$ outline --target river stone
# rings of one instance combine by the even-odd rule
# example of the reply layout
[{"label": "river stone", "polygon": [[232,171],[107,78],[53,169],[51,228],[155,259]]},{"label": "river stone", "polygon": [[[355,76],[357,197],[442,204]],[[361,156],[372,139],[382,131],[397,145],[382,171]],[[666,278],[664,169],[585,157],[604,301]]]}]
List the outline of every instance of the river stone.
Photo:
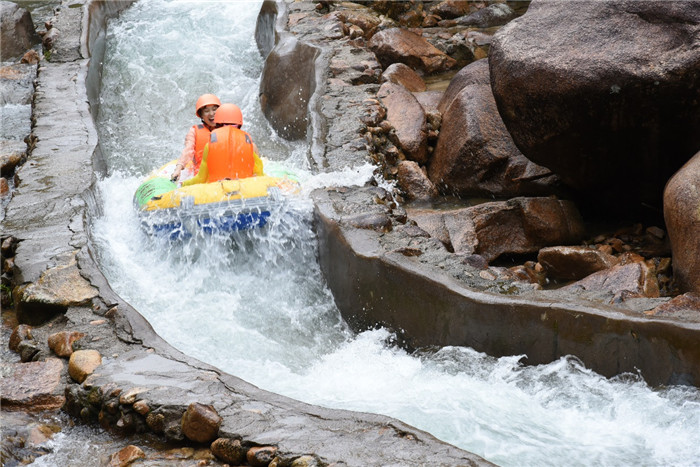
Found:
[{"label": "river stone", "polygon": [[6,61],[20,57],[30,48],[34,45],[39,43],[40,39],[36,33],[30,13],[25,9],[12,2],[6,1],[0,1],[0,61]]},{"label": "river stone", "polygon": [[61,357],[70,357],[73,352],[73,343],[77,340],[85,337],[85,334],[81,332],[69,331],[60,331],[60,332],[52,334],[48,337],[48,346],[55,354]]},{"label": "river stone", "polygon": [[596,272],[574,283],[559,289],[563,291],[570,290],[581,290],[604,295],[612,295],[614,299],[622,299],[626,296],[631,297],[659,297],[659,286],[653,269],[643,261],[638,261],[625,264],[619,264],[607,269]]},{"label": "river stone", "polygon": [[386,70],[393,63],[403,63],[415,70],[419,70],[427,74],[432,74],[449,70],[455,66],[456,61],[432,45],[424,38],[408,30],[396,28],[390,28],[379,32],[372,37],[368,44],[369,48],[374,52],[378,60]]},{"label": "river stone", "polygon": [[692,322],[700,322],[700,294],[688,293],[677,296],[665,303],[644,313],[648,315],[670,317]]},{"label": "river stone", "polygon": [[128,445],[116,453],[112,454],[110,458],[110,467],[125,467],[131,464],[138,459],[144,459],[146,456],[143,450],[136,446],[132,445]]},{"label": "river stone", "polygon": [[26,143],[20,141],[4,140],[0,140],[0,175],[7,177],[14,173],[15,169],[21,162],[24,157],[26,157]]},{"label": "river stone", "polygon": [[422,164],[427,162],[427,121],[424,109],[411,92],[402,85],[388,82],[382,85],[377,94],[387,110],[387,121],[393,126],[399,146],[408,159]]},{"label": "river stone", "polygon": [[700,147],[700,49],[697,38],[700,33],[700,0],[650,1],[620,0],[600,2],[570,2],[534,0],[524,15],[506,25],[495,34],[489,57],[493,91],[501,115],[515,143],[528,159],[553,171],[578,192],[579,201],[595,212],[607,211],[610,215],[650,213],[646,205],[660,209],[664,184]]},{"label": "river stone", "polygon": [[609,268],[617,264],[618,259],[613,255],[597,249],[581,246],[556,246],[541,249],[538,254],[538,262],[543,266],[546,273],[549,278],[565,280],[578,280],[598,271]]},{"label": "river stone", "polygon": [[413,161],[401,161],[398,166],[398,171],[397,175],[399,187],[402,189],[408,199],[419,200],[428,200],[438,196],[438,192],[437,188],[429,179],[417,163]]},{"label": "river stone", "polygon": [[63,386],[60,382],[63,369],[63,363],[60,359],[50,358],[43,361],[9,364],[3,370],[3,377],[0,381],[0,391],[3,409],[30,411],[54,410],[62,407],[65,402]]},{"label": "river stone", "polygon": [[213,454],[219,459],[229,464],[236,465],[242,464],[244,462],[246,455],[246,450],[242,446],[240,440],[227,438],[218,438],[212,443],[210,448]]},{"label": "river stone", "polygon": [[681,290],[700,294],[700,151],[682,167],[669,181],[664,191],[664,215],[672,250],[674,281]]},{"label": "river stone", "polygon": [[24,324],[21,324],[15,327],[9,339],[8,348],[13,351],[17,351],[19,347],[20,342],[24,340],[29,340],[33,339],[32,334],[32,326]]},{"label": "river stone", "polygon": [[91,350],[79,350],[72,353],[69,360],[69,374],[74,381],[81,383],[102,363],[102,357],[98,351],[90,349]]},{"label": "river stone", "polygon": [[252,447],[247,451],[246,458],[249,464],[254,467],[267,467],[274,458],[277,452],[276,448],[272,446],[261,446],[259,447]]},{"label": "river stone", "polygon": [[196,442],[204,443],[209,442],[215,439],[218,433],[222,420],[216,411],[213,406],[193,402],[188,407],[182,417],[181,426],[183,434],[189,439]]},{"label": "river stone", "polygon": [[425,83],[421,77],[412,69],[403,63],[393,63],[383,72],[381,78],[382,82],[390,82],[402,85],[409,91],[414,92],[421,92],[426,91],[427,88]]},{"label": "river stone", "polygon": [[315,467],[319,466],[318,461],[312,456],[306,455],[308,456],[302,456],[293,460],[290,467]]}]

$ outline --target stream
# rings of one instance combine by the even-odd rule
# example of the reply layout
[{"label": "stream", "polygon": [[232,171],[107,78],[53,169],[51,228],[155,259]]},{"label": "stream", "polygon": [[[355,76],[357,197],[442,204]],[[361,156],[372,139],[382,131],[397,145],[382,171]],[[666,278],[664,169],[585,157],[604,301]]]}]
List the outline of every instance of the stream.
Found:
[{"label": "stream", "polygon": [[[109,22],[97,127],[109,174],[98,183],[104,215],[93,220],[92,232],[101,268],[115,291],[136,308],[171,346],[267,390],[318,405],[383,414],[398,418],[439,438],[503,466],[619,465],[700,466],[700,391],[690,387],[649,388],[636,374],[607,379],[585,368],[575,357],[563,358],[548,365],[524,366],[522,356],[493,358],[468,348],[450,347],[409,353],[394,345],[393,335],[383,328],[354,334],[342,319],[320,272],[309,191],[317,187],[363,185],[374,176],[372,166],[349,167],[342,172],[315,174],[307,163],[308,145],[288,142],[277,136],[262,115],[257,97],[263,63],[253,37],[260,2],[232,1],[147,0],[136,4]],[[281,168],[295,173],[303,184],[302,194],[283,212],[273,213],[266,228],[227,237],[211,236],[173,242],[145,235],[132,208],[132,197],[142,178],[153,169],[179,156],[188,127],[198,122],[193,107],[198,95],[211,92],[242,107],[245,130],[252,135],[268,168]]]}]

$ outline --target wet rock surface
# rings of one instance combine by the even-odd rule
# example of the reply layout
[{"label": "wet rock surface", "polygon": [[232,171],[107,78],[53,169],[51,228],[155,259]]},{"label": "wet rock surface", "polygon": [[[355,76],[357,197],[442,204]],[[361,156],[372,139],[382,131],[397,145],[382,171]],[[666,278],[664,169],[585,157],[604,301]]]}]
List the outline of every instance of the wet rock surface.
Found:
[{"label": "wet rock surface", "polygon": [[[19,308],[21,321],[39,323],[30,329],[13,321],[13,365],[26,365],[54,360],[61,364],[58,388],[65,388],[63,409],[77,419],[144,442],[149,435],[163,441],[157,454],[140,442],[125,442],[104,460],[118,465],[133,459],[189,466],[193,461],[245,463],[249,465],[489,465],[482,458],[442,443],[424,432],[386,417],[323,409],[271,394],[182,354],[160,339],[137,312],[113,293],[94,263],[86,225],[96,206],[92,191],[98,163],[93,157],[97,145],[86,96],[97,96],[79,31],[88,10],[92,27],[99,28],[105,15],[113,15],[131,2],[92,2],[88,8],[62,8],[43,37],[52,54],[40,62],[34,102],[35,124],[28,161],[15,169],[17,182],[3,222],[3,301]],[[470,212],[493,208],[486,203],[465,206],[464,200],[437,199],[427,181],[415,176],[428,172],[417,163],[409,168],[415,189],[437,220],[421,226],[415,214],[426,205],[401,204],[407,193],[391,193],[377,186],[316,191],[315,195],[322,267],[345,318],[359,330],[381,323],[396,330],[407,349],[433,345],[465,345],[496,355],[528,354],[528,363],[546,363],[564,355],[576,355],[590,367],[608,376],[640,370],[651,384],[698,384],[700,316],[696,294],[677,295],[669,278],[671,249],[659,227],[587,237],[584,243],[616,259],[599,283],[610,284],[612,274],[621,286],[591,288],[590,274],[565,290],[548,271],[536,256],[549,232],[570,235],[565,243],[578,243],[583,234],[571,222],[577,215],[561,216],[557,229],[541,221],[542,203],[563,210],[570,202],[551,197],[496,202],[500,206],[538,206],[536,216],[520,217],[517,234],[482,250],[476,234],[445,213],[445,208]],[[268,117],[287,127],[291,138],[311,138],[311,158],[317,170],[337,170],[371,161],[388,180],[400,178],[400,167],[409,159],[378,95],[382,85],[382,65],[367,43],[383,29],[425,26],[419,36],[457,64],[442,58],[441,70],[486,57],[498,11],[471,15],[488,6],[446,14],[437,9],[423,9],[422,2],[377,2],[378,11],[357,4],[325,2],[264,3],[257,33],[260,49],[279,57],[276,65],[303,63],[298,83],[277,83],[265,72],[261,86],[271,110]],[[425,111],[426,154],[431,158],[441,125],[436,95],[412,94]],[[93,355],[93,363],[74,377],[48,338],[62,332],[82,337],[64,345],[61,354]],[[186,415],[192,404],[203,409],[206,431]],[[532,248],[497,249],[506,243],[521,245],[531,232]],[[512,267],[507,261],[514,253],[531,256]],[[429,93],[444,89],[423,75]]]}]

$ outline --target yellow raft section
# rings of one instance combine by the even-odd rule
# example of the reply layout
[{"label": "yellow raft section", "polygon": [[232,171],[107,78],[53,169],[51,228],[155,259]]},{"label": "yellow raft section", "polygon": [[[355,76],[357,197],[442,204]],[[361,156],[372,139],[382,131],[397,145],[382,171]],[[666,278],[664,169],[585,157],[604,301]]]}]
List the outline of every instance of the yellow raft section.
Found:
[{"label": "yellow raft section", "polygon": [[[267,197],[269,188],[276,187],[284,195],[298,194],[300,190],[299,183],[285,172],[282,177],[266,175],[234,180],[223,180],[215,182],[179,187],[167,192],[155,196],[139,207],[143,211],[152,211],[162,209],[177,208],[183,206],[183,200],[187,199],[186,205],[203,205],[225,201],[242,200]],[[163,166],[146,179],[144,183],[157,177],[170,177],[177,161],[174,160]]]}]

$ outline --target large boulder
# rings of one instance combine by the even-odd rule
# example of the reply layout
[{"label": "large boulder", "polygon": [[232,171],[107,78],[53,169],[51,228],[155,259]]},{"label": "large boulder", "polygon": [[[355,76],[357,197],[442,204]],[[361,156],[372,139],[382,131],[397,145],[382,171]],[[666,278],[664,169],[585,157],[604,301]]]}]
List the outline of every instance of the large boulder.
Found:
[{"label": "large boulder", "polygon": [[[306,135],[308,122],[308,103],[316,87],[315,74],[315,61],[320,51],[314,47],[299,41],[290,35],[285,35],[269,53],[265,62],[260,85],[260,100],[262,111],[278,133],[285,138],[293,140],[304,139]],[[286,70],[280,74],[279,70]]]},{"label": "large boulder", "polygon": [[416,70],[420,70],[426,74],[432,74],[449,70],[456,65],[456,61],[429,43],[426,39],[411,31],[397,28],[391,28],[376,33],[368,43],[369,47],[376,55],[378,60],[385,69],[395,62],[403,63]]},{"label": "large boulder", "polygon": [[503,27],[494,37],[489,58],[493,91],[501,115],[516,144],[527,158],[551,169],[593,205],[605,201],[596,208],[641,208],[644,203],[660,208],[664,183],[700,148],[700,0],[658,1],[617,0],[594,2],[557,2],[534,0],[526,14]]},{"label": "large boulder", "polygon": [[672,250],[673,262],[674,281],[682,291],[700,294],[700,151],[676,173],[669,181],[664,192],[664,215]]},{"label": "large boulder", "polygon": [[6,1],[0,1],[0,61],[6,61],[22,57],[26,51],[34,45],[41,41],[35,30],[30,13],[25,9],[12,2]]},{"label": "large boulder", "polygon": [[514,144],[497,110],[488,77],[489,70],[484,61],[480,61],[466,67],[456,77],[457,85],[448,87],[438,108],[443,109],[442,124],[436,146],[430,164],[429,177],[443,192],[464,196],[517,196],[550,194],[554,192],[557,179],[550,171],[529,161]]}]

